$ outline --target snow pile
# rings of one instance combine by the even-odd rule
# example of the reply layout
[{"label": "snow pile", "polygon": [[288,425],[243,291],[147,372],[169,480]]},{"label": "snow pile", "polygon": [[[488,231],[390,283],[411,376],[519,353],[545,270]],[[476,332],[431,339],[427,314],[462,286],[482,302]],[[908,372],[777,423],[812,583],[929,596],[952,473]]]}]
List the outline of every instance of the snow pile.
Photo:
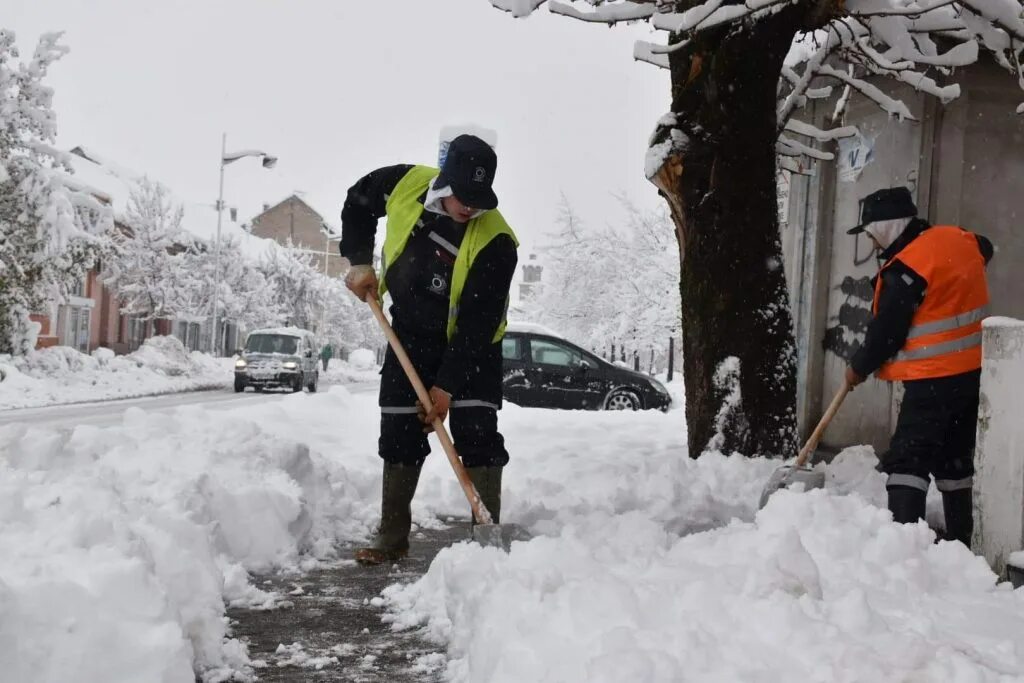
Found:
[{"label": "snow pile", "polygon": [[753,522],[736,520],[712,531],[682,536],[640,509],[617,514],[586,511],[556,535],[514,545],[510,554],[466,543],[443,550],[419,583],[386,589],[395,629],[426,624],[428,636],[449,644],[448,681],[616,682],[625,681],[1002,681],[1024,677],[1024,593],[999,584],[985,562],[957,543],[938,543],[926,525],[893,525],[887,512],[866,503],[859,495],[841,496],[820,490],[803,493],[780,491]]},{"label": "snow pile", "polygon": [[[193,405],[168,415],[129,410],[121,427],[103,429],[84,427],[61,433],[15,425],[0,427],[0,547],[18,550],[0,554],[0,661],[11,681],[191,681],[193,663],[209,682],[250,673],[244,645],[226,638],[223,603],[266,605],[275,599],[250,585],[245,571],[302,566],[303,558],[332,557],[335,540],[365,538],[376,519],[379,468],[372,450],[375,434],[366,430],[347,431],[337,428],[337,414],[349,415],[357,424],[375,424],[359,412],[376,413],[370,400],[356,401],[341,387],[315,397],[300,394],[230,412],[208,411]],[[367,454],[348,463],[338,461],[338,452]]]},{"label": "snow pile", "polygon": [[206,354],[186,351],[180,341],[170,335],[148,338],[139,349],[129,355],[115,356],[107,349],[98,349],[90,356],[68,347],[52,347],[32,352],[24,356],[0,356],[0,409],[20,408],[135,397],[230,386],[234,362],[230,359],[216,359]]},{"label": "snow pile", "polygon": [[374,369],[376,362],[376,356],[372,350],[361,348],[353,351],[349,354],[348,361],[356,370],[370,370]]},{"label": "snow pile", "polygon": [[380,367],[376,365],[376,354],[372,351],[365,349],[357,349],[350,353],[347,361],[336,358],[331,359],[326,373],[321,372],[321,378],[334,383],[356,383],[375,382],[379,381]]},{"label": "snow pile", "polygon": [[[883,479],[870,448],[849,449],[829,467],[825,491],[778,493],[761,513],[755,509],[762,487],[778,463],[714,454],[687,459],[681,412],[571,412],[507,407],[501,425],[513,458],[505,477],[503,520],[525,524],[537,537],[507,553],[463,543],[441,552],[422,581],[384,593],[395,628],[422,626],[450,647],[447,665],[435,656],[415,663],[418,671],[445,670],[454,681],[897,680],[994,680],[1024,674],[1024,613],[1019,594],[998,586],[984,563],[955,544],[938,544],[925,525],[901,527],[868,501],[884,501]],[[0,665],[11,680],[99,682],[190,679],[194,668],[206,681],[249,680],[265,662],[249,662],[244,646],[230,638],[223,618],[225,603],[269,607],[286,598],[253,587],[246,572],[306,568],[369,536],[378,519],[381,465],[375,451],[379,416],[374,395],[333,387],[328,393],[293,395],[214,412],[196,404],[169,414],[129,410],[121,426],[56,432],[13,424],[0,428],[0,547],[18,549],[0,556]],[[468,505],[443,455],[437,451],[426,463],[412,513],[415,525],[436,527],[441,519],[468,516]],[[347,655],[332,651],[319,658],[286,644],[288,660],[315,670]]]}]

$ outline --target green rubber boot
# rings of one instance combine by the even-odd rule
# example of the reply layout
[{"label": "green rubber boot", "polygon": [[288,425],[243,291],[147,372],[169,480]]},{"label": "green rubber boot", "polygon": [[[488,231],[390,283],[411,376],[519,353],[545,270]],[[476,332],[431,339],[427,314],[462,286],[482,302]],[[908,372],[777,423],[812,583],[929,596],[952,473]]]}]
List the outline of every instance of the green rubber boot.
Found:
[{"label": "green rubber boot", "polygon": [[467,472],[477,491],[483,504],[491,514],[493,523],[498,524],[500,520],[501,498],[501,483],[503,466],[481,467],[467,468]]},{"label": "green rubber boot", "polygon": [[361,565],[376,565],[396,562],[407,556],[409,548],[408,538],[411,526],[411,514],[410,507],[419,479],[421,467],[385,463],[383,473],[381,522],[376,536],[371,546],[359,549],[355,553],[355,560]]}]

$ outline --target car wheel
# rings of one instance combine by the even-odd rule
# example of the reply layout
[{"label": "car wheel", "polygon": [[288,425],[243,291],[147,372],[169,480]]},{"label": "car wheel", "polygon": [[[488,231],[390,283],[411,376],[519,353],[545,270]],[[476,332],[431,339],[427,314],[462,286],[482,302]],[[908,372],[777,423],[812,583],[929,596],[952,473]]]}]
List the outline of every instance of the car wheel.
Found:
[{"label": "car wheel", "polygon": [[264,387],[262,386],[255,386],[254,389],[256,393],[263,393],[264,391]]},{"label": "car wheel", "polygon": [[318,388],[318,384],[319,372],[315,372],[314,375],[313,380],[307,387],[310,393],[316,393]]},{"label": "car wheel", "polygon": [[622,389],[616,389],[609,394],[605,400],[605,410],[631,410],[636,411],[641,408],[641,403],[639,398],[634,392]]},{"label": "car wheel", "polygon": [[244,380],[237,378],[234,381],[234,389],[235,393],[239,393],[243,392],[245,388]]},{"label": "car wheel", "polygon": [[297,375],[295,380],[291,388],[292,392],[295,393],[301,392],[303,388],[303,376],[301,373]]}]

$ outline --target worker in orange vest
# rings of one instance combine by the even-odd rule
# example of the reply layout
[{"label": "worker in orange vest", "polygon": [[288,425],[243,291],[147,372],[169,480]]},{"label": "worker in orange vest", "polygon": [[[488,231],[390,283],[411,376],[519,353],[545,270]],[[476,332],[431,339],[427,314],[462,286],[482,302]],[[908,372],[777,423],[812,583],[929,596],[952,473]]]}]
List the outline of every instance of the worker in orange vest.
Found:
[{"label": "worker in orange vest", "polygon": [[888,506],[896,522],[911,523],[924,518],[926,497],[932,475],[942,495],[947,538],[959,540],[969,547],[973,530],[972,496],[975,436],[979,399],[982,319],[988,314],[989,294],[985,269],[994,252],[990,240],[956,226],[933,226],[919,217],[907,187],[897,187],[875,191],[863,201],[861,223],[847,234],[866,233],[873,242],[882,265],[874,284],[873,316],[862,346],[855,352],[846,371],[846,381],[854,388],[874,372],[882,380],[903,382],[905,393],[889,450],[882,456],[879,469],[887,474]]}]

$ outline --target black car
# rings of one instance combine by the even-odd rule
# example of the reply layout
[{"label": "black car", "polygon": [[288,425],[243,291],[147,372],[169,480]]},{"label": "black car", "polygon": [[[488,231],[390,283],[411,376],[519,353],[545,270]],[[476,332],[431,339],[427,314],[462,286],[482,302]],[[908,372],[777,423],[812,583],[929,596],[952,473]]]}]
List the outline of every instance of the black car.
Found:
[{"label": "black car", "polygon": [[647,375],[614,365],[537,326],[513,323],[508,329],[502,342],[503,364],[503,395],[506,400],[519,406],[570,409],[621,410],[659,409],[665,412],[671,404],[671,399],[664,385]]}]

